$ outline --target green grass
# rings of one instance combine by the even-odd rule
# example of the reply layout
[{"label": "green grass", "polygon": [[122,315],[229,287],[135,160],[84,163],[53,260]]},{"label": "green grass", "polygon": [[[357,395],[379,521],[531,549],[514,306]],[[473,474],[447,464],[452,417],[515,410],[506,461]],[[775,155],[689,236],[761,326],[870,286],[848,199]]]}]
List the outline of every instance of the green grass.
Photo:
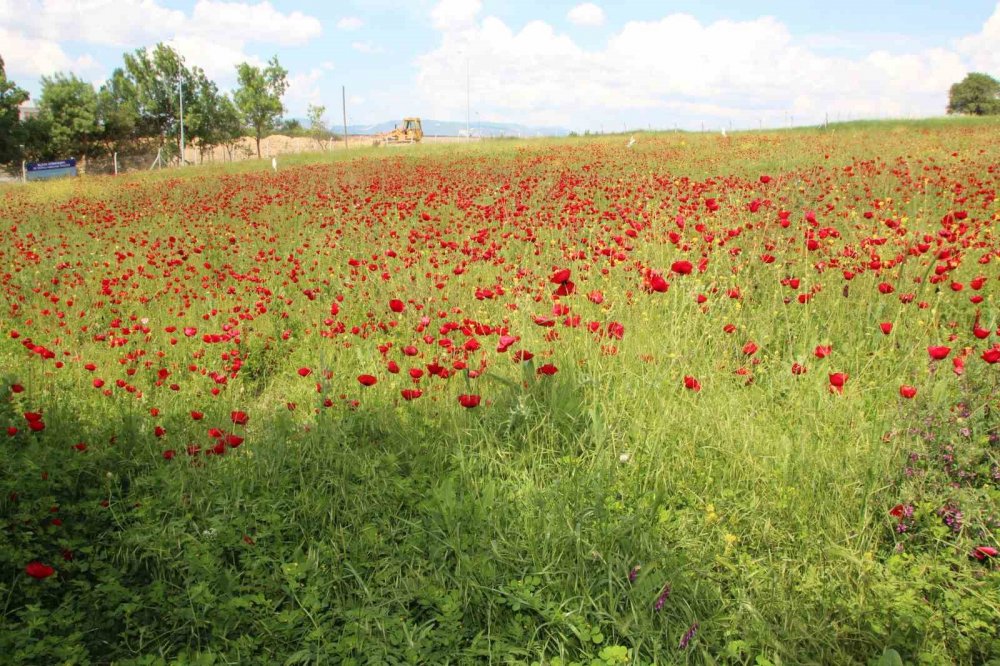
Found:
[{"label": "green grass", "polygon": [[[978,358],[998,339],[973,337],[973,323],[997,331],[996,148],[991,124],[966,118],[906,123],[843,123],[824,130],[717,135],[644,134],[630,151],[619,137],[426,146],[281,158],[278,175],[258,161],[0,189],[0,270],[6,306],[0,351],[0,426],[19,430],[0,444],[0,600],[0,652],[20,663],[521,663],[525,664],[820,663],[985,663],[1000,659],[1000,577],[994,560],[969,557],[975,546],[996,546],[1000,511],[997,367]],[[419,400],[402,400],[408,368],[466,360],[447,380],[424,374]],[[572,268],[577,293],[554,302],[548,277],[559,267]],[[580,327],[536,325],[558,302],[580,317]],[[211,456],[212,426],[246,439]],[[642,290],[647,270],[663,271],[671,285],[664,294]],[[945,238],[942,216],[967,210],[963,233]],[[704,258],[705,270],[669,276],[672,261]],[[55,576],[35,581],[23,569],[36,559],[56,568]],[[624,325],[621,339],[588,331],[588,323]],[[460,347],[470,336],[481,342],[478,351],[450,354],[437,340]],[[46,429],[32,434],[23,413],[42,411]],[[927,346],[950,344],[949,360],[930,362]],[[521,340],[497,354],[499,326]],[[25,337],[56,353],[46,360],[24,348]],[[475,393],[484,399],[475,409],[460,408],[456,396]],[[842,395],[830,390],[829,374],[849,374]],[[927,280],[949,258],[955,261],[942,283]],[[475,290],[499,285],[505,294],[480,300]],[[903,523],[889,512],[898,504],[914,507]],[[952,369],[964,346],[969,348],[963,375]],[[898,396],[901,383],[918,387],[913,401]],[[959,530],[944,522],[957,507],[963,514]],[[534,352],[531,362],[511,362],[518,348]],[[212,332],[234,334],[227,342],[203,342]],[[406,301],[405,313],[389,312],[390,298]],[[935,249],[911,253],[927,233]],[[246,426],[232,424],[234,409],[250,415]],[[377,375],[375,386],[361,387],[358,374]],[[803,238],[828,230],[811,251]],[[559,367],[552,377],[536,373],[545,362]],[[685,375],[699,379],[701,391],[685,389]],[[893,265],[871,268],[872,253]]]}]

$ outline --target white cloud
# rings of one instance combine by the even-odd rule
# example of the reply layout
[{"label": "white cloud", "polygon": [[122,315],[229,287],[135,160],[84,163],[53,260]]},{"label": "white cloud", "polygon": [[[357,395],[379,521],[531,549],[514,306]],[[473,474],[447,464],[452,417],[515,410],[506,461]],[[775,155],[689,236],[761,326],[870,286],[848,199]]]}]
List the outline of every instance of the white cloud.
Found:
[{"label": "white cloud", "polygon": [[156,0],[19,0],[0,0],[0,21],[3,31],[0,47],[11,71],[32,75],[50,74],[64,69],[78,73],[97,67],[89,55],[71,59],[63,50],[66,43],[132,49],[163,42],[175,47],[190,65],[200,66],[224,88],[235,81],[235,64],[244,61],[260,65],[260,59],[247,54],[249,42],[290,46],[302,45],[318,37],[323,30],[319,20],[298,11],[287,13],[278,10],[269,2],[229,2],[222,0],[198,0],[189,13],[164,7]]},{"label": "white cloud", "polygon": [[[723,20],[705,24],[688,14],[670,14],[658,20],[628,22],[599,49],[587,50],[546,22],[532,21],[516,31],[496,17],[477,18],[478,3],[441,2],[435,10],[435,25],[441,34],[437,48],[417,58],[417,85],[429,117],[465,117],[465,61],[470,61],[472,107],[487,117],[595,128],[603,121],[620,128],[620,118],[643,118],[641,125],[697,127],[704,120],[707,127],[732,120],[736,126],[757,126],[758,122],[781,124],[791,115],[797,123],[822,121],[826,113],[856,116],[943,114],[949,86],[963,77],[968,68],[961,52],[942,48],[899,53],[876,51],[841,57],[826,56],[795,39],[785,25],[771,16],[745,21]],[[1000,29],[1000,15],[996,15],[965,48],[995,54],[1000,45],[993,32]],[[447,3],[450,11],[436,13]]]},{"label": "white cloud", "polygon": [[603,9],[595,4],[588,2],[573,7],[567,14],[567,19],[575,25],[584,26],[599,26],[603,24],[605,20],[605,15]]},{"label": "white cloud", "polygon": [[324,75],[323,68],[314,68],[307,72],[289,75],[288,80],[289,85],[283,100],[285,107],[292,115],[305,116],[306,108],[310,105],[321,105],[323,97],[320,82]]},{"label": "white cloud", "polygon": [[336,26],[339,30],[352,31],[360,29],[363,25],[362,19],[355,17],[343,17],[337,21]]},{"label": "white cloud", "polygon": [[0,27],[0,55],[4,60],[7,74],[13,78],[20,76],[38,77],[52,74],[58,71],[71,71],[78,74],[93,74],[100,69],[99,64],[89,55],[73,58],[66,54],[59,44],[47,39],[29,39],[16,32]]},{"label": "white cloud", "polygon": [[980,33],[959,40],[956,44],[957,51],[969,60],[973,71],[988,73],[994,76],[1000,76],[1000,1],[994,12],[984,25]]},{"label": "white cloud", "polygon": [[369,41],[362,42],[360,41],[355,41],[350,45],[353,49],[361,53],[368,54],[377,54],[385,52],[383,48]]},{"label": "white cloud", "polygon": [[478,0],[441,0],[431,11],[432,24],[436,29],[450,31],[472,27],[476,18],[482,7],[482,2]]}]

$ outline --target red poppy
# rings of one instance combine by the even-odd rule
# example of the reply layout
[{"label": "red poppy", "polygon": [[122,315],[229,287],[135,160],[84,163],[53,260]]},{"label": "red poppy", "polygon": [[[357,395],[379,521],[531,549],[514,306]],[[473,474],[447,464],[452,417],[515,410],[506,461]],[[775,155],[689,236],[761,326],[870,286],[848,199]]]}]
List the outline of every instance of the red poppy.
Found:
[{"label": "red poppy", "polygon": [[759,348],[754,341],[749,341],[743,346],[742,351],[743,353],[749,356],[755,354]]},{"label": "red poppy", "polygon": [[691,273],[693,269],[693,265],[690,261],[684,260],[674,261],[671,267],[672,272],[682,275],[687,275]]},{"label": "red poppy", "polygon": [[945,346],[929,346],[927,349],[928,353],[933,360],[942,360],[950,354],[952,348]]},{"label": "red poppy", "polygon": [[172,460],[175,456],[176,454],[174,450],[165,450],[162,455],[165,460]]},{"label": "red poppy", "polygon": [[691,390],[697,392],[701,390],[701,384],[696,378],[692,376],[686,375],[684,378],[684,385],[686,389]]},{"label": "red poppy", "polygon": [[538,374],[550,376],[555,374],[559,371],[556,366],[552,364],[545,364],[538,368],[537,373]]},{"label": "red poppy", "polygon": [[312,372],[310,368],[306,367],[300,367],[297,372],[299,376],[304,377],[310,376],[311,372]]},{"label": "red poppy", "polygon": [[391,299],[389,302],[389,307],[392,312],[397,313],[401,313],[405,309],[405,305],[402,300],[396,299]]},{"label": "red poppy", "polygon": [[898,504],[889,511],[889,515],[897,518],[901,518],[904,514],[904,504]]},{"label": "red poppy", "polygon": [[970,555],[976,559],[982,561],[988,558],[998,557],[998,551],[996,548],[988,546],[979,546],[974,548]]},{"label": "red poppy", "polygon": [[39,580],[44,579],[53,575],[55,571],[52,567],[39,562],[35,561],[28,564],[25,568],[25,573],[34,578]]},{"label": "red poppy", "polygon": [[558,270],[554,272],[550,278],[550,282],[554,284],[561,284],[568,281],[571,275],[570,269],[563,268]]},{"label": "red poppy", "polygon": [[248,422],[249,417],[245,412],[241,411],[231,411],[231,419],[234,424],[239,425],[243,425],[245,426]]},{"label": "red poppy", "polygon": [[888,335],[891,333],[893,326],[892,322],[882,322],[879,326],[881,331],[884,335]]},{"label": "red poppy", "polygon": [[420,397],[422,395],[422,391],[419,389],[401,389],[401,395],[404,400],[410,401]]},{"label": "red poppy", "polygon": [[473,408],[478,406],[481,401],[481,396],[473,394],[463,394],[458,396],[458,400],[461,405],[466,408]]},{"label": "red poppy", "polygon": [[372,386],[378,381],[374,376],[366,374],[362,374],[357,377],[357,379],[362,385],[367,386]]},{"label": "red poppy", "polygon": [[994,364],[1000,361],[1000,348],[996,347],[987,350],[983,353],[981,357],[986,363],[990,364]]},{"label": "red poppy", "polygon": [[832,345],[817,345],[814,350],[814,354],[816,357],[821,359],[824,358],[832,353]]},{"label": "red poppy", "polygon": [[841,394],[844,387],[849,378],[849,374],[837,372],[839,373],[829,373],[829,381],[831,390]]},{"label": "red poppy", "polygon": [[908,399],[912,399],[917,394],[917,389],[910,385],[901,385],[899,389],[899,393],[901,397]]},{"label": "red poppy", "polygon": [[791,370],[792,374],[798,376],[806,373],[807,371],[806,367],[805,367],[800,364],[796,362],[792,364]]},{"label": "red poppy", "polygon": [[202,419],[203,417],[203,413],[199,411],[192,411],[191,410],[190,415],[192,419],[197,421]]},{"label": "red poppy", "polygon": [[658,274],[653,274],[648,279],[648,287],[651,292],[661,293],[665,292],[669,289],[669,285],[663,277]]}]

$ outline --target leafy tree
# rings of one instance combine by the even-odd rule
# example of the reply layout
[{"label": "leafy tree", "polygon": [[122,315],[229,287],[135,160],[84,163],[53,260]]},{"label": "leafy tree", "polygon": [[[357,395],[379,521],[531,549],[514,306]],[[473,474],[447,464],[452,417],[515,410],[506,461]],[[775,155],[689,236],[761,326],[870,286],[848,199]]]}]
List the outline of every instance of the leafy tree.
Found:
[{"label": "leafy tree", "polygon": [[19,106],[29,99],[29,94],[7,78],[3,59],[0,56],[0,164],[14,162],[19,158],[21,153],[20,146],[23,142],[23,128],[21,127]]},{"label": "leafy tree", "polygon": [[196,143],[202,152],[220,145],[225,145],[241,138],[244,133],[244,127],[238,112],[229,97],[219,93],[216,84],[208,79],[201,70],[196,68],[194,72],[195,76],[195,86],[194,95],[190,101],[190,107],[185,106],[185,124],[191,140]]},{"label": "leafy tree", "polygon": [[109,152],[124,152],[129,148],[136,147],[140,138],[139,128],[142,123],[135,84],[123,69],[117,68],[98,92],[97,107],[98,115],[102,128],[101,138]]},{"label": "leafy tree", "polygon": [[951,86],[949,96],[948,113],[979,115],[991,115],[1000,114],[1000,82],[989,75],[984,73],[970,73],[962,81]]},{"label": "leafy tree", "polygon": [[137,133],[144,137],[156,137],[162,145],[167,145],[172,151],[179,135],[180,121],[179,107],[180,103],[178,91],[182,89],[186,99],[191,99],[197,86],[197,74],[186,67],[182,56],[172,48],[160,43],[151,50],[145,48],[124,55],[125,73],[133,89],[138,122]]},{"label": "leafy tree", "polygon": [[97,94],[92,85],[72,74],[68,75],[57,73],[51,77],[41,77],[42,90],[39,105],[41,118],[48,124],[49,141],[45,151],[47,157],[90,156],[95,154],[96,143],[100,137],[97,110]]},{"label": "leafy tree", "polygon": [[262,69],[244,62],[237,66],[238,88],[234,94],[234,101],[246,124],[253,129],[256,141],[257,157],[261,158],[260,141],[264,133],[274,128],[284,111],[281,99],[288,87],[287,70],[281,67],[276,56],[268,60],[268,66]]},{"label": "leafy tree", "polygon": [[307,108],[307,114],[309,121],[309,134],[317,143],[321,150],[325,150],[329,142],[335,136],[328,127],[324,118],[326,107],[322,106],[309,105]]}]

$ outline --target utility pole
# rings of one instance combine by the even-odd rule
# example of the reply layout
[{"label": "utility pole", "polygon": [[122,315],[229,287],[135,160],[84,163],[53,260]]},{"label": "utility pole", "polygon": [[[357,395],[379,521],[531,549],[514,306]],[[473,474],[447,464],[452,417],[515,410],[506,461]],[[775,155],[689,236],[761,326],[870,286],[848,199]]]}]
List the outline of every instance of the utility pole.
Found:
[{"label": "utility pole", "polygon": [[346,105],[346,88],[342,84],[342,103],[343,117],[344,135],[344,139],[345,149],[349,148],[348,147],[348,133],[347,128]]},{"label": "utility pole", "polygon": [[178,79],[178,86],[179,104],[180,112],[180,137],[179,141],[180,155],[180,162],[181,166],[184,166],[184,130],[183,107],[183,101],[182,80]]},{"label": "utility pole", "polygon": [[470,110],[471,88],[470,84],[471,80],[470,69],[470,61],[467,55],[467,129],[467,141],[471,140],[471,115]]}]

